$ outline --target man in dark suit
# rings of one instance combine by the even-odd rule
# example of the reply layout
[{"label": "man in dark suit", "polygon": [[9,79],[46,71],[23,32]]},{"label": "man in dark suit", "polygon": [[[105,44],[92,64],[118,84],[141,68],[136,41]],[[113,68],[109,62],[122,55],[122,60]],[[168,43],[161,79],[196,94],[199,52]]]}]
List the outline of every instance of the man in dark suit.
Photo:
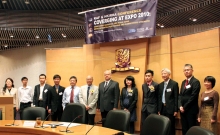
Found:
[{"label": "man in dark suit", "polygon": [[106,118],[106,116],[110,110],[116,110],[117,106],[118,108],[119,95],[120,91],[119,87],[119,83],[115,81],[111,80],[111,71],[109,70],[104,71],[105,81],[100,83],[99,86],[99,96],[97,104],[97,110],[102,112],[101,113],[102,118]]},{"label": "man in dark suit", "polygon": [[179,106],[181,118],[182,130],[182,134],[185,135],[188,130],[193,126],[196,126],[197,116],[199,108],[198,105],[198,97],[200,92],[200,88],[201,88],[199,80],[196,79],[193,75],[193,68],[191,64],[185,64],[184,69],[184,74],[186,77],[186,78],[182,83],[179,98]]},{"label": "man in dark suit", "polygon": [[144,121],[148,116],[149,115],[153,113],[157,113],[158,111],[158,105],[157,107],[158,101],[158,84],[152,80],[153,78],[154,72],[151,70],[147,70],[145,73],[145,82],[142,86],[143,96],[141,117],[141,129]]},{"label": "man in dark suit", "polygon": [[48,93],[50,85],[46,84],[45,85],[46,80],[46,76],[45,74],[41,74],[40,76],[39,74],[39,78],[40,84],[36,85],[34,90],[33,105],[36,107],[42,107],[46,109],[46,116],[48,113],[47,114],[48,104]]},{"label": "man in dark suit", "polygon": [[171,71],[169,69],[165,68],[163,69],[162,70],[162,77],[164,81],[160,83],[158,87],[159,87],[158,102],[158,113],[159,115],[163,115],[169,118],[171,122],[171,126],[170,135],[175,135],[175,116],[177,115],[178,109],[178,100],[179,90],[178,83],[174,81],[171,79],[170,78]]},{"label": "man in dark suit", "polygon": [[60,86],[60,83],[61,79],[60,75],[54,75],[53,80],[55,85],[54,86],[49,88],[48,99],[48,113],[52,113],[54,115],[50,116],[52,117],[52,121],[58,121],[56,120],[60,121],[62,116],[63,110],[62,103],[63,93],[65,89],[64,87]]}]

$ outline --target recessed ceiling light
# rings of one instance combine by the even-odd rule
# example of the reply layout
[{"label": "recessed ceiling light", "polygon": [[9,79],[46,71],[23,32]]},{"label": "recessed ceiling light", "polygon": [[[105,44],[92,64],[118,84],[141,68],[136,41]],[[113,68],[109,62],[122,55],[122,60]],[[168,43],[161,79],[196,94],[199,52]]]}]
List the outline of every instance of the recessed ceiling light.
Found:
[{"label": "recessed ceiling light", "polygon": [[27,41],[26,45],[29,47],[30,45]]},{"label": "recessed ceiling light", "polygon": [[7,3],[7,0],[2,0],[3,5],[4,4]]},{"label": "recessed ceiling light", "polygon": [[25,0],[25,4],[30,4],[29,0]]},{"label": "recessed ceiling light", "polygon": [[40,38],[39,35],[36,35],[35,38],[38,39]]},{"label": "recessed ceiling light", "polygon": [[13,38],[14,37],[13,34],[9,34],[10,38]]},{"label": "recessed ceiling light", "polygon": [[6,48],[9,46],[6,44],[3,46]]},{"label": "recessed ceiling light", "polygon": [[160,25],[161,28],[165,28],[164,27],[163,23],[162,25]]},{"label": "recessed ceiling light", "polygon": [[198,21],[197,20],[196,18],[190,18],[188,19],[194,22]]},{"label": "recessed ceiling light", "polygon": [[62,33],[61,35],[65,38],[66,38],[66,34]]}]

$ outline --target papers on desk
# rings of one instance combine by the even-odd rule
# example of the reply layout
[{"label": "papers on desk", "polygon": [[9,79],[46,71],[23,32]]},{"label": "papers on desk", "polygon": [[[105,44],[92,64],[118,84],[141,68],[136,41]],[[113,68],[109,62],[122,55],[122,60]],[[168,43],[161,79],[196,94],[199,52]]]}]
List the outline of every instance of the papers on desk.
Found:
[{"label": "papers on desk", "polygon": [[68,127],[73,127],[81,125],[82,124],[74,123],[69,124],[71,123],[65,122],[60,122],[58,123],[62,125],[59,126],[63,126],[66,127],[70,124],[70,126]]},{"label": "papers on desk", "polygon": [[23,126],[24,127],[34,127],[35,125],[35,121],[24,121]]}]

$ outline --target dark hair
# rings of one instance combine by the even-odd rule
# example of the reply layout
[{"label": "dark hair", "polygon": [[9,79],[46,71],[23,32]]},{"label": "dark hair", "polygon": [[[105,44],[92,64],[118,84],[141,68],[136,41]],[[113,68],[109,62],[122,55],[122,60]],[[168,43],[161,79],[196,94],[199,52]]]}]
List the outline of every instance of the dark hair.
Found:
[{"label": "dark hair", "polygon": [[125,87],[127,87],[126,80],[126,79],[132,81],[132,87],[135,87],[136,86],[134,77],[132,76],[128,76],[124,79],[124,83]]},{"label": "dark hair", "polygon": [[44,76],[46,80],[46,75],[44,74],[40,74],[39,77],[40,79],[40,76]]},{"label": "dark hair", "polygon": [[151,73],[152,77],[154,75],[154,71],[152,70],[146,70],[145,74],[150,73]]},{"label": "dark hair", "polygon": [[206,81],[211,82],[212,86],[212,89],[215,85],[216,79],[212,76],[207,76],[206,78],[205,76],[204,83]]},{"label": "dark hair", "polygon": [[28,78],[26,77],[22,77],[21,80],[22,82],[24,79],[28,80]]},{"label": "dark hair", "polygon": [[14,82],[11,78],[7,78],[5,81],[5,84],[3,88],[3,91],[6,92],[7,84],[6,86],[6,81],[9,80],[12,82],[12,87],[14,87]]},{"label": "dark hair", "polygon": [[184,67],[188,67],[187,66],[191,67],[192,70],[193,68],[194,67],[190,64],[185,64]]},{"label": "dark hair", "polygon": [[69,80],[74,79],[76,80],[77,83],[77,78],[75,76],[71,76]]},{"label": "dark hair", "polygon": [[53,77],[53,80],[57,78],[59,78],[61,81],[61,76],[57,74],[56,73]]}]

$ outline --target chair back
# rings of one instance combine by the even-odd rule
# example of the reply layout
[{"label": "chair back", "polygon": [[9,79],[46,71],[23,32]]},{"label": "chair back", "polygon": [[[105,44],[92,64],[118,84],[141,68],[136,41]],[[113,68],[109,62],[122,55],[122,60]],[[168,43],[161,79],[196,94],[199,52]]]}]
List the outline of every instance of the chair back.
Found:
[{"label": "chair back", "polygon": [[22,119],[25,120],[36,120],[37,117],[41,117],[41,120],[44,120],[46,116],[46,112],[45,108],[41,107],[28,107],[24,109],[22,115]]},{"label": "chair back", "polygon": [[129,131],[130,115],[130,113],[126,111],[122,110],[113,110],[109,111],[107,115],[104,123],[104,127],[105,127],[121,131]]},{"label": "chair back", "polygon": [[85,124],[86,120],[86,111],[85,106],[79,103],[71,103],[67,105],[64,110],[61,118],[61,121],[65,122],[69,122],[73,121],[73,118],[74,120],[77,116],[82,115],[82,117],[78,118],[73,122],[76,123],[80,123]]},{"label": "chair back", "polygon": [[187,132],[186,135],[214,135],[214,133],[210,131],[199,126],[195,126],[191,127]]},{"label": "chair back", "polygon": [[139,135],[169,135],[171,126],[171,122],[170,122],[169,118],[166,117],[161,115],[154,114],[150,114],[145,120],[141,129],[141,134]]},{"label": "chair back", "polygon": [[0,110],[0,120],[2,120],[2,110]]}]

